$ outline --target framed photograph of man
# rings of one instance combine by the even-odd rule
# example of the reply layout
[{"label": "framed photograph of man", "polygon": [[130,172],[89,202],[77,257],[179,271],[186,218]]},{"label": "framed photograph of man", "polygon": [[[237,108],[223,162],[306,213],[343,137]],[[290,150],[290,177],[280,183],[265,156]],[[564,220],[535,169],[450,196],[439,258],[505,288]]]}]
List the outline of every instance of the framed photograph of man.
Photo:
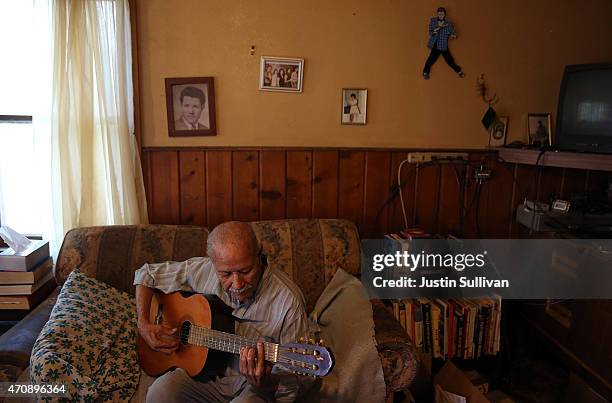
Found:
[{"label": "framed photograph of man", "polygon": [[367,101],[367,89],[360,89],[346,88],[342,90],[342,99],[341,120],[341,124],[356,125],[366,125]]},{"label": "framed photograph of man", "polygon": [[214,82],[213,77],[193,77],[189,78],[165,78],[168,127],[170,137],[191,136],[211,136],[216,135],[216,128]]},{"label": "framed photograph of man", "polygon": [[552,144],[551,125],[551,117],[550,113],[532,113],[528,115],[528,128],[529,144],[536,146],[549,146]]},{"label": "framed photograph of man", "polygon": [[295,92],[299,93],[302,92],[303,73],[304,65],[304,59],[280,57],[261,56],[260,68],[259,89],[266,91]]}]

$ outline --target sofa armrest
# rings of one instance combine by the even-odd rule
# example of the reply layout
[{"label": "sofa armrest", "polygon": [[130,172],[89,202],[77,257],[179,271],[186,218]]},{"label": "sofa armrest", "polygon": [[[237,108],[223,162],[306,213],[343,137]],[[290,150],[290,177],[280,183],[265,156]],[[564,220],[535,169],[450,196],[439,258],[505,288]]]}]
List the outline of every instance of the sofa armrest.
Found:
[{"label": "sofa armrest", "polygon": [[30,357],[33,346],[39,334],[49,318],[59,292],[59,288],[56,288],[52,293],[23,319],[0,337],[0,378],[14,378],[12,379],[0,379],[3,381],[15,381],[21,372],[29,366]]},{"label": "sofa armrest", "polygon": [[380,300],[373,300],[372,303],[376,342],[383,369],[384,376],[387,389],[387,394],[405,389],[411,385],[415,378],[419,367],[419,362],[415,347],[408,335],[398,322]]}]

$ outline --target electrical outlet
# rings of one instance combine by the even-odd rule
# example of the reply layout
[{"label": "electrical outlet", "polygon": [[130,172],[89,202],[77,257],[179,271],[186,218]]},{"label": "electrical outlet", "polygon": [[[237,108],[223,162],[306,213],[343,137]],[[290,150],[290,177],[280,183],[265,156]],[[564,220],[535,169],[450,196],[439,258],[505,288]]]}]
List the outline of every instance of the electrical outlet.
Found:
[{"label": "electrical outlet", "polygon": [[459,152],[455,153],[451,152],[410,152],[407,157],[409,163],[423,163],[435,161],[437,160],[441,162],[464,161],[468,161],[468,154]]},{"label": "electrical outlet", "polygon": [[480,167],[475,168],[473,172],[474,178],[475,181],[481,184],[485,181],[491,178],[492,170],[483,165],[478,166]]}]

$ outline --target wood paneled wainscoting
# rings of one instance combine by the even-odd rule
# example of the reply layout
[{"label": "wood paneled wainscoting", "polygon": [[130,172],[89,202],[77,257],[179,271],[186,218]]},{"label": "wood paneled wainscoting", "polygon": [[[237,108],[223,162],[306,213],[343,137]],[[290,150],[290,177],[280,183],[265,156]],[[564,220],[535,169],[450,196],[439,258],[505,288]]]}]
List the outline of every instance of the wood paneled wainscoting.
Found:
[{"label": "wood paneled wainscoting", "polygon": [[[158,224],[187,224],[211,227],[228,220],[262,220],[292,218],[347,218],[357,223],[362,237],[376,237],[405,227],[400,201],[396,191],[398,167],[410,151],[438,151],[442,150],[297,148],[263,148],[144,148],[142,157],[150,222]],[[525,232],[514,223],[514,208],[526,197],[544,199],[552,197],[566,197],[576,191],[599,190],[607,185],[607,174],[602,172],[552,167],[539,167],[500,162],[496,150],[460,150],[469,154],[467,162],[439,163],[421,165],[405,164],[402,170],[402,188],[408,226],[417,226],[434,233],[450,233],[467,238],[482,237],[496,238],[521,237]],[[479,186],[473,179],[473,170],[482,164],[493,170],[491,179]]]}]

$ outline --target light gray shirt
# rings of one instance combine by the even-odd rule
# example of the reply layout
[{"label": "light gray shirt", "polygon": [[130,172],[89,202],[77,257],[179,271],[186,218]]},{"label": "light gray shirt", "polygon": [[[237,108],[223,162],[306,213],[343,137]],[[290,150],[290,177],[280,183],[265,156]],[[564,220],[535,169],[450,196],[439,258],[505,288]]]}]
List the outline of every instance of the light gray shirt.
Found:
[{"label": "light gray shirt", "polygon": [[[265,268],[255,293],[251,300],[241,304],[233,300],[223,288],[211,260],[207,257],[195,257],[183,262],[168,262],[156,264],[145,264],[135,272],[134,285],[142,285],[160,290],[165,293],[185,291],[216,295],[227,305],[233,308],[232,314],[236,318],[235,327],[235,334],[250,338],[278,343],[293,343],[303,336],[307,336],[307,319],[304,298],[300,290],[285,273],[271,266]],[[275,395],[277,401],[292,402],[296,399],[299,387],[296,376],[284,374],[281,378],[279,386]],[[237,393],[245,386],[246,380],[239,372],[239,356],[233,354],[224,378],[219,378]],[[276,366],[272,372],[280,372]]]}]

